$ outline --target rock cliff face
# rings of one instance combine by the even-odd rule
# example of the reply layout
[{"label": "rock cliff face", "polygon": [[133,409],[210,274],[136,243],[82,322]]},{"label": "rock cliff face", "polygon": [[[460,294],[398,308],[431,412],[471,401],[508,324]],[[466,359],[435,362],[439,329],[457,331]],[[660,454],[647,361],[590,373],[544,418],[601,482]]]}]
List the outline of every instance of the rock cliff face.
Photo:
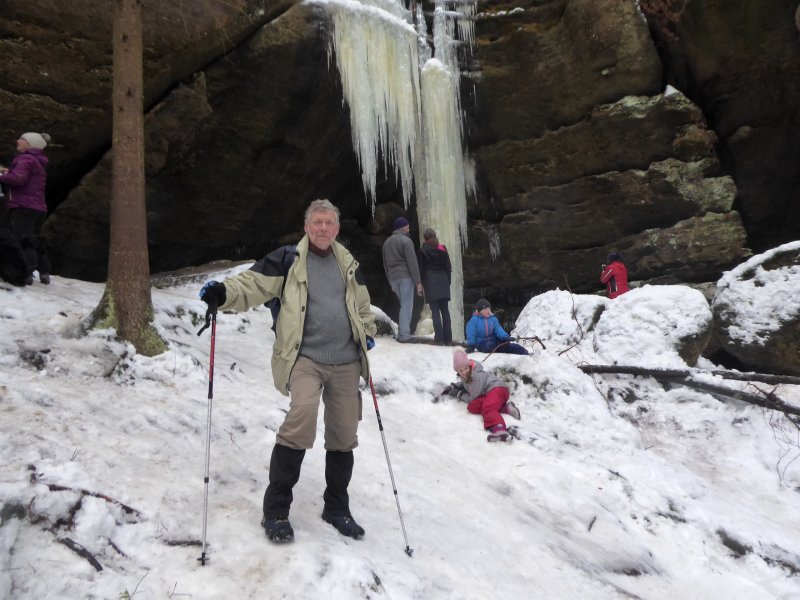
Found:
[{"label": "rock cliff face", "polygon": [[[800,49],[793,5],[782,0],[737,3],[691,0],[480,0],[476,25],[477,50],[466,65],[463,78],[469,151],[475,162],[477,197],[469,203],[469,246],[465,254],[465,306],[484,295],[513,314],[532,294],[557,287],[589,292],[599,289],[599,267],[610,249],[622,251],[632,279],[667,283],[711,281],[758,249],[800,236],[800,144]],[[329,22],[324,6],[289,1],[237,0],[223,3],[144,0],[148,218],[152,271],[164,271],[219,258],[254,258],[301,232],[304,207],[314,197],[328,197],[341,207],[345,219],[342,235],[366,268],[376,305],[390,301],[379,260],[386,216],[397,214],[401,194],[391,173],[379,185],[376,221],[364,196],[337,73],[327,57]],[[107,0],[43,1],[33,3],[12,2],[0,12],[0,163],[10,159],[17,136],[24,130],[46,131],[53,135],[46,234],[57,273],[96,280],[105,278],[110,164],[111,1]]]}]

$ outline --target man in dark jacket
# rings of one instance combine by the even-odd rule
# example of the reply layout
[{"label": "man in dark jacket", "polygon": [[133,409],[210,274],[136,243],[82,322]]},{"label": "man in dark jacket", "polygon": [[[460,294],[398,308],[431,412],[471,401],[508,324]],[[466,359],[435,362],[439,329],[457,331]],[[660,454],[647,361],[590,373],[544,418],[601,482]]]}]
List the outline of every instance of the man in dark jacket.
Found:
[{"label": "man in dark jacket", "polygon": [[20,136],[16,143],[17,153],[12,162],[10,168],[0,167],[0,184],[4,184],[8,192],[7,204],[11,229],[23,250],[28,264],[27,285],[33,282],[32,271],[38,270],[41,283],[50,284],[50,264],[41,239],[41,230],[47,215],[47,207],[45,197],[47,157],[42,153],[50,138],[47,134],[28,132]]},{"label": "man in dark jacket", "polygon": [[411,325],[415,288],[417,296],[422,296],[422,286],[414,244],[409,236],[410,226],[408,220],[403,217],[398,217],[394,222],[394,231],[384,244],[382,250],[384,269],[392,290],[400,301],[397,341],[401,342],[411,341]]},{"label": "man in dark jacket", "polygon": [[425,298],[430,307],[434,331],[434,342],[438,345],[451,345],[452,341],[451,322],[448,307],[450,296],[451,274],[451,262],[446,247],[439,243],[435,230],[429,228],[423,233],[424,241],[419,252],[419,263]]}]

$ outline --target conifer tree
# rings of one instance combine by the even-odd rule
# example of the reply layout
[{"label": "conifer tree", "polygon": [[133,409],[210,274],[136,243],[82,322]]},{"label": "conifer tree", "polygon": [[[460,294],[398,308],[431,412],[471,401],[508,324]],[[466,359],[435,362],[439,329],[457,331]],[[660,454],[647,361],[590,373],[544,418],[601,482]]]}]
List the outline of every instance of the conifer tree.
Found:
[{"label": "conifer tree", "polygon": [[105,292],[91,319],[95,327],[114,327],[121,338],[133,344],[139,354],[151,356],[162,353],[166,346],[154,328],[148,254],[145,194],[144,151],[142,7],[142,0],[114,0],[113,31],[113,69],[112,108],[113,112],[112,185],[108,274]]}]

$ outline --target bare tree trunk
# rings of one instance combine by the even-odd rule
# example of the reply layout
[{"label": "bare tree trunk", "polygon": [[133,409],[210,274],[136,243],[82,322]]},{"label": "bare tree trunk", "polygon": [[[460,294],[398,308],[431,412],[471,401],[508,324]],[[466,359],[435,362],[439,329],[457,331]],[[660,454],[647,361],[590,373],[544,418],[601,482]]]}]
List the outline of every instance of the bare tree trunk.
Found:
[{"label": "bare tree trunk", "polygon": [[132,343],[139,353],[151,356],[164,351],[165,347],[152,325],[153,313],[150,287],[145,195],[142,41],[142,0],[114,0],[113,47],[113,121],[112,186],[108,280],[103,298],[93,316],[93,323],[106,327],[116,327],[119,336]]}]

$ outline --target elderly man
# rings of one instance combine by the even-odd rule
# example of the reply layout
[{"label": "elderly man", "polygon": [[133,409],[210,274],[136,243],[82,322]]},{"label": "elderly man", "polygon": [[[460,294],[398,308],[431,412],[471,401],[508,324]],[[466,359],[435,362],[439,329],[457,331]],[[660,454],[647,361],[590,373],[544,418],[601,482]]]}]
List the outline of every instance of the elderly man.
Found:
[{"label": "elderly man", "polygon": [[294,532],[289,521],[289,511],[305,452],[314,444],[320,395],[325,406],[326,485],[322,518],[345,536],[360,539],[365,533],[350,513],[348,489],[354,465],[353,449],[358,445],[357,431],[362,405],[359,389],[359,376],[369,380],[369,366],[366,352],[373,346],[376,329],[370,307],[370,298],[355,259],[336,239],[340,227],[338,209],[327,200],[314,200],[305,213],[304,236],[298,244],[295,262],[285,271],[282,248],[268,255],[247,270],[222,282],[209,281],[199,294],[203,301],[224,311],[245,311],[274,297],[280,297],[282,306],[278,319],[272,361],[274,383],[278,390],[291,398],[288,412],[278,432],[270,463],[269,484],[264,496],[262,525],[269,540],[278,543],[294,541]]},{"label": "elderly man", "polygon": [[384,269],[392,290],[400,302],[397,342],[408,342],[411,338],[410,328],[414,303],[414,293],[415,289],[418,296],[422,296],[423,290],[416,253],[415,246],[409,234],[410,228],[408,220],[403,217],[398,217],[394,222],[393,233],[384,244],[382,250]]}]

